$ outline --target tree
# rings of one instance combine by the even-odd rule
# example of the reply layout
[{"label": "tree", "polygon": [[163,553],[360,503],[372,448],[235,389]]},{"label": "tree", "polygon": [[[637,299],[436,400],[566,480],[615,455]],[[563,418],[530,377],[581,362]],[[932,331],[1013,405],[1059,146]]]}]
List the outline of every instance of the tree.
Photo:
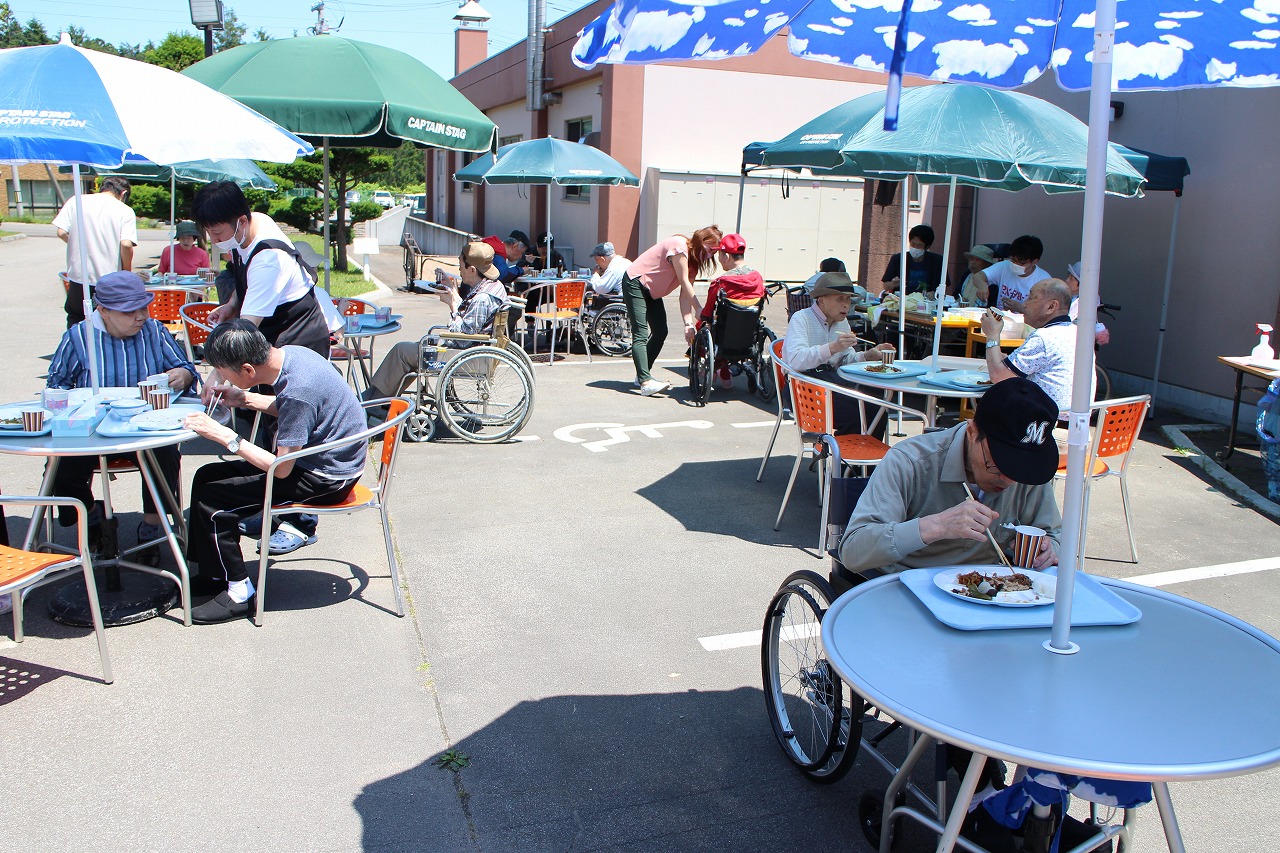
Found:
[{"label": "tree", "polygon": [[118,56],[121,52],[117,47],[101,39],[88,36],[84,29],[74,25],[69,25],[66,31],[74,44],[80,47]]},{"label": "tree", "polygon": [[244,39],[247,29],[245,25],[240,24],[234,10],[229,6],[225,8],[223,29],[214,33],[214,45],[216,51],[223,51],[244,44]]},{"label": "tree", "polygon": [[391,166],[384,172],[372,174],[366,178],[387,187],[393,187],[400,190],[419,192],[425,190],[424,161],[424,151],[406,140],[399,148],[390,150]]},{"label": "tree", "polygon": [[254,34],[255,41],[264,42],[272,39],[271,35],[265,30],[266,29],[259,27]]},{"label": "tree", "polygon": [[18,22],[7,2],[0,2],[0,48],[35,46],[48,44],[54,41],[39,20],[32,18],[24,25]]},{"label": "tree", "polygon": [[193,34],[170,32],[158,46],[149,45],[141,57],[143,61],[175,71],[180,71],[204,58],[204,46],[201,38]]},{"label": "tree", "polygon": [[[346,193],[359,183],[391,168],[392,155],[371,148],[335,148],[330,153],[330,188],[331,210],[335,218],[333,243],[345,250],[336,252],[333,268],[344,271],[348,268],[345,247],[350,241],[347,219]],[[324,193],[323,154],[318,151],[312,155],[287,164],[260,164],[267,173],[301,187],[309,187]],[[286,223],[306,232],[319,233],[323,228],[323,221],[316,225],[323,202],[323,198],[294,198],[287,212],[282,211],[281,216]],[[376,204],[362,202],[351,206],[351,224],[376,218],[384,211]]]}]

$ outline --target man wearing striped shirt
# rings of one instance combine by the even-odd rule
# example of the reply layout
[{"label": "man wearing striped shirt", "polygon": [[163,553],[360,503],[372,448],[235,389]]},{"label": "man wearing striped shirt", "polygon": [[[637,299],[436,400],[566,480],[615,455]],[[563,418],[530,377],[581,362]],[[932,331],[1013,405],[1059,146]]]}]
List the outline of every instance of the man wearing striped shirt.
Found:
[{"label": "man wearing striped shirt", "polygon": [[[196,380],[196,373],[181,347],[162,323],[149,317],[148,306],[155,296],[147,291],[140,277],[131,272],[115,272],[104,276],[92,290],[98,310],[66,331],[52,359],[47,381],[48,388],[68,389],[91,385],[87,344],[90,328],[99,367],[101,387],[132,387],[152,374],[167,373],[171,388],[185,390]],[[54,481],[54,494],[78,498],[92,508],[89,516],[91,544],[100,540],[101,509],[94,504],[91,483],[98,458],[78,456],[59,458]],[[165,483],[176,493],[181,459],[177,446],[166,446],[153,451]],[[160,537],[159,517],[149,492],[142,488],[143,518],[138,530],[139,542]],[[157,565],[160,550],[153,547],[137,555],[140,562]],[[75,513],[59,509],[59,521],[64,527],[75,523]]]}]

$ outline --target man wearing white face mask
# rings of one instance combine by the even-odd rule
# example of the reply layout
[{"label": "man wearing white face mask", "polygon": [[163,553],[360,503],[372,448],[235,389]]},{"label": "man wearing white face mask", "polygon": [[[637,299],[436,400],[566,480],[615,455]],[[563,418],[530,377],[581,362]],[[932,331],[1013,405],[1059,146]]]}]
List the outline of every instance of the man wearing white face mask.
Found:
[{"label": "man wearing white face mask", "polygon": [[[932,292],[942,280],[944,263],[940,254],[927,251],[935,239],[935,231],[929,225],[916,225],[908,233],[909,250],[906,275],[907,285],[904,295],[925,291]],[[894,293],[899,291],[901,283],[901,254],[892,255],[882,278],[885,293]],[[950,281],[948,276],[947,288],[950,292]]]},{"label": "man wearing white face mask", "polygon": [[1050,274],[1037,265],[1043,253],[1043,243],[1037,236],[1024,235],[1015,239],[1010,246],[1009,258],[973,275],[974,285],[980,293],[985,286],[988,294],[987,305],[996,306],[1008,311],[1023,312],[1025,300],[1037,282],[1051,278]]},{"label": "man wearing white face mask", "polygon": [[240,317],[253,322],[273,346],[297,345],[311,349],[328,359],[331,332],[341,321],[335,310],[325,311],[324,302],[332,309],[332,301],[324,291],[315,291],[315,271],[307,267],[293,245],[269,216],[251,211],[240,187],[229,181],[210,183],[197,192],[193,204],[194,218],[221,250],[230,253],[232,272],[235,278],[235,291],[228,301],[209,314],[210,326]]}]

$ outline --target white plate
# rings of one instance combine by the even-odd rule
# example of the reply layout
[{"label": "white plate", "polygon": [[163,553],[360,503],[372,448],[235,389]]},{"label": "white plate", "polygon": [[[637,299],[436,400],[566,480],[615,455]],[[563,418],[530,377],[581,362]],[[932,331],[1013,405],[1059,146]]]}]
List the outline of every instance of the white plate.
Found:
[{"label": "white plate", "polygon": [[[944,592],[964,601],[976,604],[1006,607],[1029,607],[1053,604],[1056,587],[1056,578],[1045,573],[1024,569],[1009,569],[1002,566],[973,566],[939,571],[933,578],[935,585]],[[1032,581],[1033,589],[1025,592],[1000,592],[991,600],[976,599],[955,590],[964,588],[956,582],[956,577],[971,571],[978,571],[987,575],[1007,575],[1017,572],[1027,575]]]},{"label": "white plate", "polygon": [[941,374],[936,378],[962,388],[976,390],[990,388],[992,383],[988,371],[949,371]]},{"label": "white plate", "polygon": [[921,362],[909,361],[895,361],[891,367],[897,368],[898,372],[874,370],[870,368],[880,368],[880,362],[860,362],[839,366],[838,372],[855,375],[864,375],[881,379],[904,379],[925,374],[929,369],[928,365]]},{"label": "white plate", "polygon": [[144,412],[130,418],[129,423],[136,428],[151,431],[171,431],[181,429],[183,421],[189,412],[182,410],[163,409]]},{"label": "white plate", "polygon": [[433,280],[414,280],[414,285],[420,289],[426,290],[435,293],[443,293],[450,289],[448,286]]}]

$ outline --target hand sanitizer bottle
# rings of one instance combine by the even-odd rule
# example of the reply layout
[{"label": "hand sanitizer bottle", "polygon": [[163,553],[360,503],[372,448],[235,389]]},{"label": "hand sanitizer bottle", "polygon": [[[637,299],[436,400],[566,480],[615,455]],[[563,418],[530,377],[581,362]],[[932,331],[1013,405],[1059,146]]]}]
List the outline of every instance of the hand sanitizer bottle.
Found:
[{"label": "hand sanitizer bottle", "polygon": [[1257,331],[1260,335],[1260,340],[1258,344],[1251,352],[1251,358],[1256,361],[1274,361],[1276,357],[1274,349],[1269,345],[1269,334],[1273,331],[1272,326],[1265,324],[1256,324]]}]

